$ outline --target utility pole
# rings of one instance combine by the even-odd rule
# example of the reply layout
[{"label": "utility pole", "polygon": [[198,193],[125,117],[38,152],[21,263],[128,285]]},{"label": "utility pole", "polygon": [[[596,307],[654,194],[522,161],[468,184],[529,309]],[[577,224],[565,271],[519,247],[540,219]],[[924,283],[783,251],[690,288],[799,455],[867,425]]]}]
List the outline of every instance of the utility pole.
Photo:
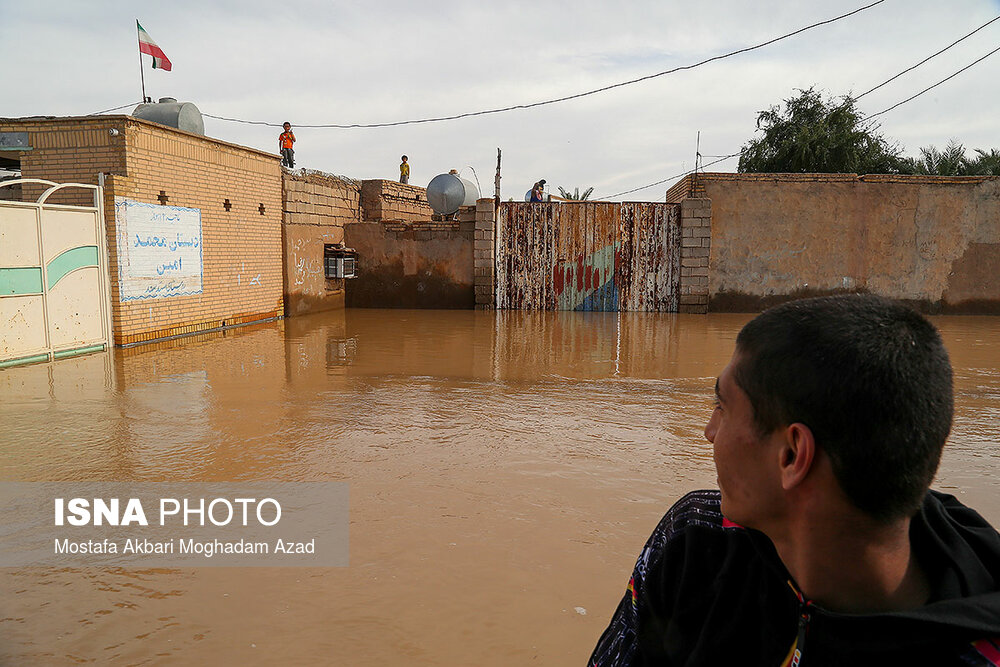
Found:
[{"label": "utility pole", "polygon": [[700,165],[701,154],[700,153],[700,129],[696,136],[696,150],[695,163],[694,176],[692,180],[691,196],[697,196],[697,186],[698,172]]},{"label": "utility pole", "polygon": [[500,185],[501,179],[501,150],[498,146],[497,153],[497,163],[495,179],[495,207],[499,208],[501,193]]}]

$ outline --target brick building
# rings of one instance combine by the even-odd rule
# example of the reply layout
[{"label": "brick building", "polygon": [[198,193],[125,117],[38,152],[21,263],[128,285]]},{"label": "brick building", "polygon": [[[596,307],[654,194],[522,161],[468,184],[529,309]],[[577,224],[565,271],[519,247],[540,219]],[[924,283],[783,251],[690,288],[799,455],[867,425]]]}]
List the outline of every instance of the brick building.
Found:
[{"label": "brick building", "polygon": [[[127,116],[0,119],[0,132],[21,137],[19,149],[3,151],[5,165],[19,169],[23,178],[36,178],[61,183],[97,184],[101,174],[105,185],[105,213],[111,277],[114,343],[123,345],[279,317],[283,314],[282,235],[282,182],[278,156]],[[147,266],[153,244],[188,246],[187,287],[172,290],[170,285],[156,285],[155,270],[172,271],[170,262]],[[161,235],[149,232],[148,219],[163,219],[169,211],[172,217],[184,216],[185,228],[175,236],[168,224]],[[60,193],[55,203],[85,204],[86,193]],[[128,227],[127,213],[147,218],[141,234]],[[33,200],[45,186],[25,184],[21,197]]]}]

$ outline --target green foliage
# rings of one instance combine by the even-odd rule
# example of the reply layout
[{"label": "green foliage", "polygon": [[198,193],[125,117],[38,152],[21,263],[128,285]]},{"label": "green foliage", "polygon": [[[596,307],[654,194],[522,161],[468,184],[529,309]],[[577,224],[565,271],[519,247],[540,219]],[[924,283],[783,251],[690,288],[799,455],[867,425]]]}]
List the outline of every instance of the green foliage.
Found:
[{"label": "green foliage", "polygon": [[934,146],[921,147],[919,158],[905,158],[902,170],[906,173],[929,175],[960,176],[967,174],[967,163],[964,146],[952,139],[944,150],[940,151]]},{"label": "green foliage", "polygon": [[578,201],[583,201],[588,200],[594,189],[593,187],[588,188],[581,194],[579,188],[575,188],[574,192],[570,193],[559,185],[558,188],[560,195],[563,199]]},{"label": "green foliage", "polygon": [[944,150],[939,150],[933,145],[920,148],[920,158],[905,158],[901,169],[902,173],[949,176],[984,175],[1000,176],[1000,150],[994,148],[987,152],[981,149],[975,149],[976,157],[967,158],[964,146],[952,139]]},{"label": "green foliage", "polygon": [[977,157],[970,161],[969,171],[970,175],[985,175],[1000,176],[1000,150],[994,148],[988,153],[981,149],[976,149]]},{"label": "green foliage", "polygon": [[851,96],[823,99],[821,93],[810,88],[800,91],[798,96],[785,100],[784,112],[778,105],[758,113],[757,128],[762,136],[752,139],[743,147],[738,168],[740,172],[884,173],[898,173],[903,165],[898,144],[891,143],[878,132],[878,125],[865,121]]}]

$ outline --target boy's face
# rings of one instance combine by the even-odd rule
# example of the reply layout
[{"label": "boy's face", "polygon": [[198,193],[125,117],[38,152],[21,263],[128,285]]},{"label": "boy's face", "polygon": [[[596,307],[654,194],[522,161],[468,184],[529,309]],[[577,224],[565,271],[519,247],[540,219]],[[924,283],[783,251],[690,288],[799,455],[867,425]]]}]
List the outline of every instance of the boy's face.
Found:
[{"label": "boy's face", "polygon": [[742,361],[741,352],[737,350],[718,378],[716,385],[716,404],[705,430],[705,438],[713,444],[713,455],[717,472],[717,480],[722,498],[722,512],[730,520],[749,528],[756,528],[763,531],[774,522],[775,516],[780,513],[781,499],[781,483],[776,471],[782,444],[781,429],[763,436],[757,433],[752,405],[749,398],[735,380],[735,370]]},{"label": "boy's face", "polygon": [[282,128],[286,131],[288,131],[292,128],[291,127],[289,123],[285,123]]}]

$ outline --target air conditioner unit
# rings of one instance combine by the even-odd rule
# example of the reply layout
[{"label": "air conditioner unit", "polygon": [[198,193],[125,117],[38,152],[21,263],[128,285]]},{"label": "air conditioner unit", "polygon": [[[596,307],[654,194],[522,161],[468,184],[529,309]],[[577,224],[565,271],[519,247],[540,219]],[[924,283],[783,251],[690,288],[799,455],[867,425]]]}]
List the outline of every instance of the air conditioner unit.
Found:
[{"label": "air conditioner unit", "polygon": [[347,248],[340,244],[326,244],[324,247],[324,257],[325,277],[335,279],[355,278],[357,266],[357,252],[350,248]]}]

